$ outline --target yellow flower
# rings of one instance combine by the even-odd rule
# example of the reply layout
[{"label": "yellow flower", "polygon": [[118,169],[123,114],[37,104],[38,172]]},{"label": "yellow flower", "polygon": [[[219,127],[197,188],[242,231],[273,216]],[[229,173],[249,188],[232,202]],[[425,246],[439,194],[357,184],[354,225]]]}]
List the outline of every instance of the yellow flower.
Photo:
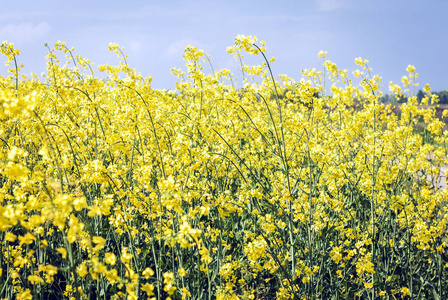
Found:
[{"label": "yellow flower", "polygon": [[415,73],[415,67],[412,65],[408,65],[406,69],[409,73]]},{"label": "yellow flower", "polygon": [[360,66],[363,66],[364,65],[364,61],[363,60],[361,57],[357,57],[359,58],[355,58],[355,63]]},{"label": "yellow flower", "polygon": [[187,271],[183,268],[182,268],[178,270],[178,273],[180,277],[183,277],[187,275]]},{"label": "yellow flower", "polygon": [[87,208],[88,206],[86,202],[86,198],[84,197],[77,197],[73,202],[73,206],[77,212],[78,211],[79,211],[83,209],[83,208]]},{"label": "yellow flower", "polygon": [[318,57],[321,58],[325,59],[326,55],[327,55],[327,51],[320,50],[318,54]]},{"label": "yellow flower", "polygon": [[191,293],[184,287],[185,288],[180,288],[180,290],[182,293],[182,300],[186,299],[187,297],[191,297]]},{"label": "yellow flower", "polygon": [[154,288],[155,288],[153,284],[146,283],[141,285],[141,290],[145,291],[148,297],[154,295]]},{"label": "yellow flower", "polygon": [[148,279],[156,273],[150,268],[148,267],[143,271],[142,275],[147,279]]},{"label": "yellow flower", "polygon": [[107,252],[109,253],[105,253],[105,263],[109,264],[110,265],[115,265],[116,261],[116,255],[113,253]]},{"label": "yellow flower", "polygon": [[67,256],[67,252],[65,248],[59,247],[61,248],[58,248],[55,250],[61,254],[63,259],[65,259]]},{"label": "yellow flower", "polygon": [[120,280],[120,278],[116,269],[112,269],[107,271],[106,271],[105,275],[108,281],[112,284],[114,284]]},{"label": "yellow flower", "polygon": [[102,209],[98,206],[95,205],[87,208],[89,209],[88,216],[91,217],[96,216],[100,216],[102,214],[101,210]]},{"label": "yellow flower", "polygon": [[43,280],[40,276],[34,275],[29,275],[28,277],[28,281],[33,285],[35,285],[43,282]]},{"label": "yellow flower", "polygon": [[32,300],[32,298],[33,298],[30,290],[28,289],[26,289],[26,290],[18,294],[17,293],[16,299],[19,300]]},{"label": "yellow flower", "polygon": [[26,236],[19,236],[19,241],[20,241],[19,245],[22,246],[24,244],[28,244],[28,245],[33,243],[36,239],[31,233],[28,232],[24,235]]},{"label": "yellow flower", "polygon": [[92,242],[98,245],[95,246],[95,250],[99,250],[103,248],[104,248],[106,241],[103,237],[98,236],[95,236],[92,238]]},{"label": "yellow flower", "polygon": [[15,269],[13,272],[12,270],[11,277],[11,278],[15,279],[20,277],[20,275]]},{"label": "yellow flower", "polygon": [[17,236],[11,232],[7,232],[5,235],[5,240],[10,242],[14,242],[16,240]]},{"label": "yellow flower", "polygon": [[165,272],[164,274],[163,272],[164,283],[169,284],[173,283],[174,279],[174,273],[172,272]]},{"label": "yellow flower", "polygon": [[121,261],[124,263],[129,263],[133,256],[132,254],[128,253],[126,252],[128,251],[123,251],[123,252],[121,256]]},{"label": "yellow flower", "polygon": [[410,293],[409,288],[405,287],[402,287],[401,290],[402,295],[405,296],[410,295]]},{"label": "yellow flower", "polygon": [[78,274],[83,278],[88,274],[88,272],[87,267],[85,262],[81,263],[83,264],[78,265],[76,269]]}]

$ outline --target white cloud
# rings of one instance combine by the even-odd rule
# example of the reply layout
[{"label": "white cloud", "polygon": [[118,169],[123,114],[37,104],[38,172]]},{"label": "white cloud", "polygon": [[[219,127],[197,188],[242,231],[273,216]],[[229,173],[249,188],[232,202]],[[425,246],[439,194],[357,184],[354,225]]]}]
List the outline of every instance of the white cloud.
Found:
[{"label": "white cloud", "polygon": [[0,36],[3,40],[7,40],[10,42],[18,43],[21,42],[27,42],[35,40],[45,36],[45,35],[51,31],[51,28],[49,24],[45,22],[42,22],[36,25],[31,23],[9,24],[0,28]]},{"label": "white cloud", "polygon": [[318,5],[318,10],[321,11],[332,11],[340,8],[344,6],[345,5],[344,1],[340,0],[316,0],[316,1]]}]

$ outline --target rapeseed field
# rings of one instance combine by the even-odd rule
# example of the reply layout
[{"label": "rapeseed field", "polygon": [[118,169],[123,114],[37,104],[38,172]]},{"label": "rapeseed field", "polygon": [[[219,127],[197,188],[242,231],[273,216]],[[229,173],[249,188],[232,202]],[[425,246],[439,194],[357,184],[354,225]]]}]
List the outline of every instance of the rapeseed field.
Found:
[{"label": "rapeseed field", "polygon": [[[94,69],[93,64],[60,41],[48,49],[46,79],[22,75],[19,52],[11,43],[4,42],[0,47],[9,68],[9,76],[0,77],[0,299],[390,299],[448,299],[447,202],[448,196],[443,169],[448,162],[447,152],[448,132],[444,128],[446,119],[435,117],[437,99],[426,84],[422,107],[414,94],[418,75],[413,65],[408,67],[400,85],[389,83],[390,91],[398,97],[408,96],[399,114],[393,113],[391,105],[380,103],[382,78],[373,74],[366,59],[356,58],[359,69],[351,74],[327,59],[327,53],[321,50],[322,68],[302,70],[302,78],[295,80],[284,75],[274,76],[275,60],[267,55],[265,43],[252,36],[237,36],[234,45],[226,50],[240,65],[242,83],[227,69],[214,70],[209,56],[194,46],[187,46],[184,53],[186,68],[171,70],[178,79],[173,92],[151,88],[151,77],[144,78],[128,64],[124,49],[112,43],[108,48],[120,57],[120,65],[101,65]],[[415,130],[415,125],[423,123],[432,143]],[[245,65],[245,56],[256,55],[260,65]]]}]

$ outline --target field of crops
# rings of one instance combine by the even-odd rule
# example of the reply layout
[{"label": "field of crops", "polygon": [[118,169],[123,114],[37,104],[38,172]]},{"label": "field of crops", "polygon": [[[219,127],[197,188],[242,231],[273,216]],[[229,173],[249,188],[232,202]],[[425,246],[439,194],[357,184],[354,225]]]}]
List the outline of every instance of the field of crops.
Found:
[{"label": "field of crops", "polygon": [[[185,50],[186,70],[171,70],[179,78],[174,91],[151,89],[151,77],[144,78],[128,65],[123,49],[112,43],[109,48],[122,59],[118,66],[102,65],[95,72],[91,63],[60,42],[48,50],[46,80],[22,76],[19,51],[5,41],[0,48],[9,67],[10,76],[0,79],[0,299],[367,299],[448,299],[447,209],[448,191],[440,186],[440,168],[448,164],[444,116],[436,116],[436,107],[418,105],[412,93],[417,83],[415,68],[409,65],[401,85],[389,84],[391,92],[408,96],[409,102],[401,105],[399,114],[379,102],[381,77],[373,75],[367,60],[355,59],[359,69],[351,75],[327,59],[325,52],[320,52],[322,70],[310,69],[302,71],[303,78],[296,81],[283,75],[274,76],[275,60],[266,56],[265,43],[249,36],[238,36],[227,50],[240,64],[243,82],[237,82],[228,69],[213,70],[210,59],[202,50],[189,45]],[[424,105],[438,102],[426,84]],[[249,66],[244,63],[246,55],[258,55],[259,65]],[[415,128],[424,124],[425,137]]]}]

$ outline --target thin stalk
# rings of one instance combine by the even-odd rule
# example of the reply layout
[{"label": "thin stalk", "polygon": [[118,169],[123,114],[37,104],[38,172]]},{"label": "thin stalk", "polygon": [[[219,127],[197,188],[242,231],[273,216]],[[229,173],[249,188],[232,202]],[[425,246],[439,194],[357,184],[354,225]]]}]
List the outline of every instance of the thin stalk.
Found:
[{"label": "thin stalk", "polygon": [[18,96],[17,91],[18,93],[18,67],[16,57],[14,54],[15,73],[15,85],[16,93],[16,97]]},{"label": "thin stalk", "polygon": [[162,174],[164,179],[166,179],[166,175],[161,149],[157,133],[155,127],[152,115],[149,109],[148,105],[146,101],[143,97],[137,90],[132,88],[125,85],[124,86],[135,91],[144,104],[150,119],[151,125],[155,138],[159,154],[160,159],[161,167]]},{"label": "thin stalk", "polygon": [[[264,53],[256,44],[253,44],[261,53],[267,65],[270,74],[274,89],[277,104],[277,108],[279,116],[280,127],[281,139],[281,144],[279,140],[279,143],[280,153],[282,153],[281,157],[283,162],[285,178],[286,178],[287,188],[291,195],[291,188],[289,172],[289,167],[287,159],[286,146],[286,142],[284,134],[283,125],[283,120],[282,113],[277,87],[269,62]],[[288,200],[287,206],[289,213],[289,220],[288,224],[290,244],[291,260],[291,264],[293,277],[295,273],[295,253],[293,233],[293,228],[291,212],[291,202],[292,201]],[[275,129],[275,122],[274,127]]]}]

